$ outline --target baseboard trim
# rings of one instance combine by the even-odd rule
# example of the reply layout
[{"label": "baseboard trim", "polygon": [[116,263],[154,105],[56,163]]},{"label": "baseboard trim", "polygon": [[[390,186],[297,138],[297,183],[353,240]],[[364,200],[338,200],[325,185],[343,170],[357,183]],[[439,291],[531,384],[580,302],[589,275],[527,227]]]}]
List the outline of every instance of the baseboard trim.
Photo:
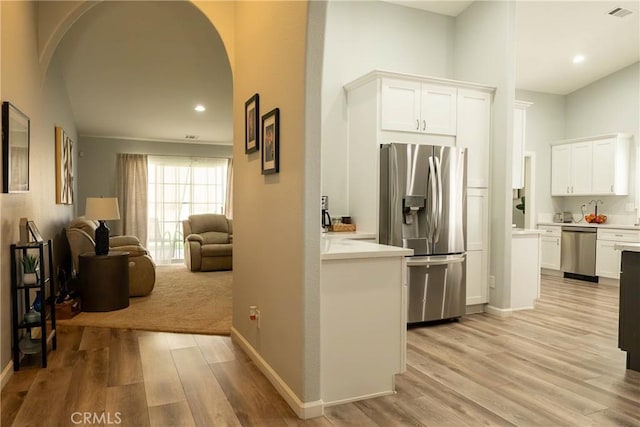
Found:
[{"label": "baseboard trim", "polygon": [[465,310],[466,315],[475,314],[477,314],[485,312],[485,307],[488,305],[485,303],[480,303],[482,304],[478,304],[468,305],[466,307],[466,312]]},{"label": "baseboard trim", "polygon": [[523,310],[531,310],[535,308],[534,306],[528,307],[522,307],[514,309],[513,308],[505,309],[495,307],[488,305],[484,308],[486,312],[491,314],[503,317],[509,317],[515,312]]},{"label": "baseboard trim", "polygon": [[385,391],[383,392],[375,393],[367,395],[344,399],[328,402],[324,402],[324,406],[326,407],[345,404],[348,403],[374,398],[395,394],[395,391]]},{"label": "baseboard trim", "polygon": [[545,268],[541,268],[541,274],[555,277],[564,277],[564,273],[558,270],[549,269]]},{"label": "baseboard trim", "polygon": [[0,390],[4,388],[13,374],[13,362],[14,361],[10,360],[6,367],[3,370],[0,377]]},{"label": "baseboard trim", "polygon": [[485,312],[489,313],[490,314],[503,317],[507,317],[512,315],[513,310],[511,309],[505,309],[499,308],[489,305],[488,304],[485,308]]},{"label": "baseboard trim", "polygon": [[231,338],[240,346],[272,384],[300,419],[308,419],[322,416],[324,413],[324,404],[321,400],[310,402],[302,402],[271,366],[265,361],[255,349],[242,335],[238,330],[233,327],[231,329]]},{"label": "baseboard trim", "polygon": [[600,276],[599,279],[599,283],[609,285],[620,287],[620,283],[619,279],[608,278]]}]

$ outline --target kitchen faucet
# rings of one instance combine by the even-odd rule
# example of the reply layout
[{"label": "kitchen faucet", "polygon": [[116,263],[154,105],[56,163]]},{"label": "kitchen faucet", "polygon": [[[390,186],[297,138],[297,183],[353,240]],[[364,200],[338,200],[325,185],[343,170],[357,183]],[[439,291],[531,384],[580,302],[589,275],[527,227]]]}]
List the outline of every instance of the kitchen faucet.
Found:
[{"label": "kitchen faucet", "polygon": [[595,211],[594,213],[597,217],[598,213],[598,203],[602,205],[605,203],[602,200],[598,199],[596,200],[591,200],[589,203],[590,205],[593,204],[595,205]]}]

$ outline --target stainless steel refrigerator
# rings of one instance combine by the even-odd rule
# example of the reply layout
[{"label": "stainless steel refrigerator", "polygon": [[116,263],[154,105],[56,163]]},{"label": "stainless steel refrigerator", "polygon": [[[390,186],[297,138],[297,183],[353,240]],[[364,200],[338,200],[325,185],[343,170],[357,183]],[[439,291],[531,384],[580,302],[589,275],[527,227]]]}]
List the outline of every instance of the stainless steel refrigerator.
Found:
[{"label": "stainless steel refrigerator", "polygon": [[414,249],[414,256],[407,259],[408,271],[408,323],[412,323],[460,317],[466,313],[466,150],[461,148],[425,145],[393,143],[380,146],[380,190],[379,243]]}]

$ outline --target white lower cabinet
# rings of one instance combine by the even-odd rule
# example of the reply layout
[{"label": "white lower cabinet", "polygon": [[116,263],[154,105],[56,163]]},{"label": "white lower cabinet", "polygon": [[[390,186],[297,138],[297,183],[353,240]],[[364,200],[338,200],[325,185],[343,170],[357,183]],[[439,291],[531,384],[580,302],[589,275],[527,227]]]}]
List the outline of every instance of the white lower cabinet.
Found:
[{"label": "white lower cabinet", "polygon": [[615,279],[619,279],[621,256],[621,252],[614,249],[615,241],[608,241],[598,240],[596,248],[596,276]]},{"label": "white lower cabinet", "polygon": [[467,188],[467,249],[466,272],[466,304],[470,305],[483,304],[488,302],[488,261],[487,257],[488,249],[488,189]]},{"label": "white lower cabinet", "polygon": [[540,267],[553,270],[560,270],[561,266],[561,226],[538,226],[539,229],[544,231],[540,238],[540,246],[541,252]]},{"label": "white lower cabinet", "polygon": [[596,258],[596,276],[614,279],[619,279],[621,264],[621,252],[613,248],[616,243],[640,243],[640,230],[619,229],[609,228],[598,228],[597,233]]}]

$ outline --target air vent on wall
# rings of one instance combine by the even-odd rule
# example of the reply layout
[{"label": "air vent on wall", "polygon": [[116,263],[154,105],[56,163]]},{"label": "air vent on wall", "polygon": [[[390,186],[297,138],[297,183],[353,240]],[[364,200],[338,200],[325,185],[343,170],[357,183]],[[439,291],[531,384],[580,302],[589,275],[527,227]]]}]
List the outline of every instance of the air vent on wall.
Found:
[{"label": "air vent on wall", "polygon": [[617,7],[608,12],[609,15],[614,16],[621,18],[628,15],[632,13],[632,11],[624,8],[618,7]]},{"label": "air vent on wall", "polygon": [[199,137],[195,135],[187,135],[186,134],[185,139],[190,140],[197,140]]}]

